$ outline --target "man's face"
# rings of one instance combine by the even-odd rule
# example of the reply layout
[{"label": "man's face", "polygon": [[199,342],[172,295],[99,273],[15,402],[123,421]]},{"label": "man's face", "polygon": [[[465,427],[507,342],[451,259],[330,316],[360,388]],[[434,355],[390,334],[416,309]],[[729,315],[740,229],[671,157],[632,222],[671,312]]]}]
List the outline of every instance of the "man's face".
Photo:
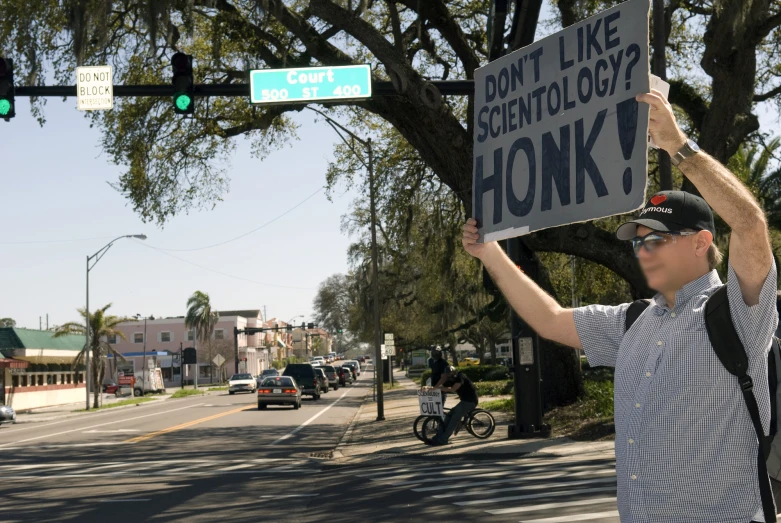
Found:
[{"label": "man's face", "polygon": [[[702,257],[707,253],[707,249],[710,244],[710,233],[701,231],[695,235],[685,236],[672,236],[660,234],[666,241],[656,243],[651,253],[645,246],[640,248],[637,257],[649,287],[659,292],[663,292],[676,290],[692,280],[692,275],[703,262]],[[643,238],[654,231],[644,226],[638,226],[636,235]]]},{"label": "man's face", "polygon": [[441,351],[435,351],[437,350],[433,351],[433,358],[436,359],[440,359],[442,354]]}]

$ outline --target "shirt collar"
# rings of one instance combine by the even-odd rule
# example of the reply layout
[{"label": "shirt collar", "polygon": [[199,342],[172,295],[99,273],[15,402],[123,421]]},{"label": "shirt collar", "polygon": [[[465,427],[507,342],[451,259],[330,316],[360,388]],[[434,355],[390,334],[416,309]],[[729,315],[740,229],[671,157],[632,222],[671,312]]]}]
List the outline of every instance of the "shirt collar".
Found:
[{"label": "shirt collar", "polygon": [[[715,269],[697,279],[690,282],[677,291],[675,297],[675,306],[677,307],[689,301],[692,297],[703,294],[710,289],[722,285],[718,273]],[[660,293],[654,297],[655,304],[661,307],[668,307],[667,301],[663,295]]]}]

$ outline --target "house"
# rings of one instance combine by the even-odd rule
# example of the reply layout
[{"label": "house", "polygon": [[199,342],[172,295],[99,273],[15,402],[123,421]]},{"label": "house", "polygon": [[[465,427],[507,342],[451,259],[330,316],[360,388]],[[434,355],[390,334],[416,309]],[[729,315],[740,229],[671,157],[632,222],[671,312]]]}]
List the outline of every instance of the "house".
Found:
[{"label": "house", "polygon": [[[142,369],[144,356],[154,365],[161,367],[166,387],[181,385],[180,349],[195,347],[198,353],[199,382],[220,381],[220,375],[232,375],[235,369],[235,354],[238,347],[239,372],[247,372],[256,375],[270,367],[269,351],[265,346],[263,333],[250,335],[240,334],[234,339],[234,329],[242,330],[247,327],[263,327],[263,321],[260,310],[219,311],[219,319],[208,343],[195,342],[194,331],[186,328],[184,316],[122,322],[116,328],[125,334],[127,341],[117,336],[106,341],[138,370]],[[219,367],[213,362],[218,353],[226,360]],[[185,375],[186,381],[192,378]]]},{"label": "house", "polygon": [[0,401],[11,406],[17,411],[41,407],[73,403],[85,400],[84,368],[74,369],[74,359],[83,348],[86,342],[85,336],[72,334],[56,338],[53,332],[47,331],[17,328],[0,328],[0,392]]}]

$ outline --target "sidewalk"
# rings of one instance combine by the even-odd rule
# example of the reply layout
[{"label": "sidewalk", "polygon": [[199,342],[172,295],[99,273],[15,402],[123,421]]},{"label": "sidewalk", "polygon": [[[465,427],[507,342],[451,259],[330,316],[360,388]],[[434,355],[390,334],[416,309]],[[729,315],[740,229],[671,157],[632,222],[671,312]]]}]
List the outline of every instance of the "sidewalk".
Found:
[{"label": "sidewalk", "polygon": [[372,459],[383,455],[432,457],[437,456],[461,459],[510,459],[535,454],[555,457],[576,456],[580,459],[614,457],[614,441],[588,442],[577,442],[568,438],[560,438],[521,440],[507,440],[507,424],[498,423],[493,435],[486,440],[478,440],[465,431],[452,438],[449,446],[433,447],[424,444],[414,436],[412,425],[419,412],[416,383],[405,377],[403,372],[397,369],[393,372],[395,379],[406,388],[386,391],[384,395],[384,421],[376,421],[377,409],[369,394],[356,414],[347,431],[334,452],[334,458],[349,459]]},{"label": "sidewalk", "polygon": [[[47,407],[43,407],[17,412],[17,424],[54,421],[79,416],[89,413],[81,410],[86,406],[86,399],[79,402]],[[174,387],[172,388],[167,388],[165,394],[145,396],[155,401],[145,402],[140,405],[151,404],[169,399],[181,387]],[[135,398],[133,396],[121,397],[117,397],[113,394],[103,394],[103,401],[102,405],[106,405]],[[205,394],[218,394],[221,392],[206,392],[209,386],[199,387],[204,390]],[[118,406],[109,410],[121,409],[136,406],[134,405],[129,405],[125,406]],[[91,406],[94,398],[91,394],[90,399]],[[192,388],[192,386],[188,386],[184,388]],[[92,408],[90,412],[95,412]]]}]

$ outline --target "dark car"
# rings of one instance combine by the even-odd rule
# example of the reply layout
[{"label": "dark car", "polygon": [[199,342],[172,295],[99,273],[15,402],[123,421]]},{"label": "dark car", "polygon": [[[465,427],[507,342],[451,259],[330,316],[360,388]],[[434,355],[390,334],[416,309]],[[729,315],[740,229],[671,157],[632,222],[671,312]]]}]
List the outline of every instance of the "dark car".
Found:
[{"label": "dark car", "polygon": [[7,424],[16,424],[16,415],[12,407],[0,404],[0,425]]},{"label": "dark car", "polygon": [[314,369],[317,375],[321,382],[321,387],[324,393],[328,393],[330,389],[329,385],[329,381],[322,366],[316,366]]},{"label": "dark car", "polygon": [[301,408],[301,390],[294,379],[295,378],[283,376],[265,377],[260,384],[257,391],[258,409],[262,410],[266,409],[268,405],[292,405],[295,410]]},{"label": "dark car", "polygon": [[354,376],[350,368],[348,367],[340,366],[339,368],[342,373],[344,374],[346,381],[347,384],[352,384],[355,380]]},{"label": "dark car", "polygon": [[356,359],[361,363],[365,363],[366,360],[364,356],[360,356]]},{"label": "dark car", "polygon": [[340,384],[338,375],[334,366],[327,365],[320,368],[324,371],[329,383],[329,389],[331,386],[334,390],[338,390]]},{"label": "dark car", "polygon": [[292,377],[298,385],[301,390],[301,395],[311,395],[315,400],[319,399],[323,390],[319,380],[315,372],[315,367],[307,363],[302,363],[298,364],[288,364],[282,375]]},{"label": "dark car", "polygon": [[268,369],[264,370],[261,374],[257,376],[256,380],[259,387],[265,378],[272,377],[281,376],[280,372],[276,369],[272,368],[273,369]]},{"label": "dark car", "polygon": [[345,369],[340,366],[335,368],[335,372],[336,371],[340,386],[346,386],[347,384],[352,382],[351,378],[351,374],[348,369]]},{"label": "dark car", "polygon": [[351,371],[353,379],[353,381],[357,381],[357,366],[354,362],[350,361],[349,361],[342,363],[342,367],[347,368]]}]

